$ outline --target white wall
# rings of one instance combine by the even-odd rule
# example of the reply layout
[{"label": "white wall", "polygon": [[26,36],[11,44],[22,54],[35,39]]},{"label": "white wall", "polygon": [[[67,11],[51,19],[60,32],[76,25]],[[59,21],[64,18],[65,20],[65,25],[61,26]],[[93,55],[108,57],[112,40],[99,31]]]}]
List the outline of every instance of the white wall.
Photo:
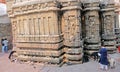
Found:
[{"label": "white wall", "polygon": [[119,0],[113,0],[116,2],[114,3],[119,3]]},{"label": "white wall", "polygon": [[7,12],[6,5],[1,3],[0,4],[0,16],[7,14]]},{"label": "white wall", "polygon": [[119,14],[119,29],[120,27],[120,12]]},{"label": "white wall", "polygon": [[0,3],[0,23],[5,23],[3,24],[10,23],[10,18],[8,18],[6,6],[5,4]]},{"label": "white wall", "polygon": [[0,16],[0,23],[5,24],[10,23],[10,17],[9,19],[7,13],[6,15]]}]

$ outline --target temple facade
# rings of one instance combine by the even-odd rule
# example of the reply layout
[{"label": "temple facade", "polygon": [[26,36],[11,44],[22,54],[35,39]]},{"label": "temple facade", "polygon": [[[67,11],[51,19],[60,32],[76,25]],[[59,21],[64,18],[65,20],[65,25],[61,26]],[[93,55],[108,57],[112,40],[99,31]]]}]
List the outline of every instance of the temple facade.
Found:
[{"label": "temple facade", "polygon": [[68,1],[62,0],[7,0],[8,13],[12,23],[13,44],[13,50],[15,50],[17,54],[17,59],[24,61],[46,62],[52,64],[58,64],[64,63],[71,64],[82,63],[83,57],[85,54],[85,52],[89,54],[89,55],[94,52],[98,51],[101,45],[103,45],[108,49],[109,53],[114,53],[116,50],[116,43],[115,39],[116,39],[114,28],[114,12],[115,8],[114,7],[114,3],[112,2],[101,2],[98,0],[82,0],[84,1],[76,0],[66,0]]}]

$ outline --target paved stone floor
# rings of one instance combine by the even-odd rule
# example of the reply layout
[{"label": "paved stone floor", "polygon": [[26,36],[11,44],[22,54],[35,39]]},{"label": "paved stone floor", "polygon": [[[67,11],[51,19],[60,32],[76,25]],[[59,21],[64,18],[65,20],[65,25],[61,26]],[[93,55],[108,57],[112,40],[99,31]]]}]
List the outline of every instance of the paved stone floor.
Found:
[{"label": "paved stone floor", "polygon": [[48,66],[43,64],[39,64],[35,65],[37,64],[27,63],[22,64],[24,63],[15,62],[17,63],[11,62],[9,61],[8,57],[9,53],[5,53],[5,54],[0,53],[0,72],[120,72],[120,53],[117,53],[110,55],[111,57],[115,58],[116,62],[116,68],[114,69],[110,69],[107,71],[103,71],[99,69],[99,66],[98,62],[92,61],[82,64],[74,65],[67,66],[65,65],[61,67],[53,66]]}]

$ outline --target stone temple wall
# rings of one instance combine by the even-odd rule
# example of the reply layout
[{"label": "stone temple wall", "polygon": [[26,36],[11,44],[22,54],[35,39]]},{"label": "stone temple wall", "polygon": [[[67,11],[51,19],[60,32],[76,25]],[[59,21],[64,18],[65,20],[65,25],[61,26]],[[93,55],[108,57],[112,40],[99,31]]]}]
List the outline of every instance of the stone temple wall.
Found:
[{"label": "stone temple wall", "polygon": [[105,5],[99,2],[99,0],[92,1],[92,2],[87,0],[80,2],[82,1],[76,0],[66,0],[68,1],[62,0],[13,0],[7,1],[8,11],[9,16],[11,19],[12,25],[13,45],[13,50],[15,50],[17,54],[17,57],[19,60],[26,61],[42,62],[52,64],[61,64],[65,63],[70,64],[82,63],[84,52],[86,52],[90,54],[99,50],[99,49],[102,44],[106,46],[108,50],[112,53],[116,50],[115,43],[115,34],[113,29],[114,27],[114,9],[113,4],[109,3]]}]

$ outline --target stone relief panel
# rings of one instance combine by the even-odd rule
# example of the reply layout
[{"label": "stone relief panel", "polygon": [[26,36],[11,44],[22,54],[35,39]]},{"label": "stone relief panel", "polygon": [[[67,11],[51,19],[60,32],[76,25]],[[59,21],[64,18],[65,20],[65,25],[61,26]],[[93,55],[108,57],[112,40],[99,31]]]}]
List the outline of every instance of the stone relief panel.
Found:
[{"label": "stone relief panel", "polygon": [[62,35],[61,33],[59,37],[58,32],[58,28],[57,19],[52,18],[55,17],[53,12],[48,12],[50,13],[37,14],[33,16],[34,15],[30,15],[26,16],[24,14],[22,18],[22,16],[17,17],[17,23],[18,21],[17,28],[18,26],[17,32],[18,36],[17,34],[19,40],[17,41],[20,42],[48,42],[46,43],[51,42],[59,42],[61,37],[62,37]]},{"label": "stone relief panel", "polygon": [[112,23],[113,19],[111,15],[106,15],[104,18],[104,34],[108,35],[110,34],[114,34],[113,31],[114,30],[113,21]]},{"label": "stone relief panel", "polygon": [[88,16],[88,18],[86,18],[86,37],[89,39],[94,39],[99,37],[99,24],[96,23],[97,19],[96,16]]},{"label": "stone relief panel", "polygon": [[[80,25],[81,27],[80,23],[81,24],[79,20],[80,18],[79,17],[81,16],[77,16],[80,14],[76,15],[72,14],[74,15],[66,15],[65,18],[64,33],[65,43],[64,41],[65,45],[72,46],[80,46],[81,42],[80,44],[81,38],[80,40],[81,34]],[[67,13],[67,12],[66,11],[66,13]]]}]

